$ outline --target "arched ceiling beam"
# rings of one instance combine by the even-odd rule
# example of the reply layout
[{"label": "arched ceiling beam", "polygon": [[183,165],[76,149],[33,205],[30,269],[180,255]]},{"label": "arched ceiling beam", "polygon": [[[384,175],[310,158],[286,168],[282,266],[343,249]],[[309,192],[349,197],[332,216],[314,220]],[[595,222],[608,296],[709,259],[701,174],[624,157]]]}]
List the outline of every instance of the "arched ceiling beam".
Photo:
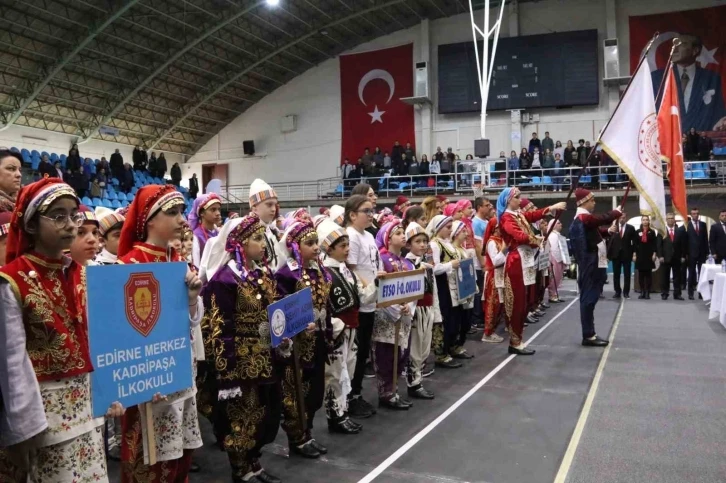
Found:
[{"label": "arched ceiling beam", "polygon": [[62,70],[105,29],[141,0],[129,0],[123,4],[120,8],[115,11],[101,24],[91,29],[87,36],[80,42],[47,72],[43,72],[38,76],[42,79],[35,86],[32,92],[26,96],[17,108],[8,118],[4,126],[0,127],[0,131],[6,130],[18,120],[24,112],[57,74]]},{"label": "arched ceiling beam", "polygon": [[128,102],[132,100],[141,90],[147,86],[157,77],[167,70],[171,65],[206,39],[234,21],[262,5],[266,4],[266,0],[260,0],[239,11],[201,34],[188,44],[178,51],[140,82],[136,83],[135,87],[108,112],[88,133],[79,143],[86,142],[99,131],[97,130],[110,122],[112,118],[118,114]]},{"label": "arched ceiling beam", "polygon": [[148,149],[153,149],[163,140],[173,132],[194,112],[224,90],[230,85],[242,78],[257,67],[290,48],[316,35],[322,30],[334,27],[375,11],[405,2],[407,0],[393,0],[360,11],[312,30],[306,34],[291,41],[281,47],[259,59],[239,72],[207,94],[202,99],[191,106],[185,106],[182,110],[186,112],[157,139],[153,143]]}]

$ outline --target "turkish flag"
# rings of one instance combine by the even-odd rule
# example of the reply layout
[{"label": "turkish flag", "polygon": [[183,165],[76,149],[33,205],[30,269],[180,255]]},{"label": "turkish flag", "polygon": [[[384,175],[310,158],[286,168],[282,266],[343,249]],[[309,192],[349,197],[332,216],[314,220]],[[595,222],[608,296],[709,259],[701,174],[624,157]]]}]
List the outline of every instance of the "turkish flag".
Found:
[{"label": "turkish flag", "polygon": [[659,134],[659,140],[661,156],[666,162],[668,167],[667,171],[672,201],[675,211],[685,219],[688,213],[687,208],[684,169],[684,163],[678,89],[672,65],[667,66],[665,83],[660,107],[657,118]]},{"label": "turkish flag", "polygon": [[383,152],[390,152],[396,140],[403,146],[408,142],[415,145],[414,120],[414,110],[412,106],[400,101],[400,98],[413,97],[413,43],[402,46],[357,54],[352,54],[340,56],[342,141],[341,148],[342,160],[347,157],[354,163],[363,154],[366,147],[370,148],[372,155],[374,147],[379,146]]}]

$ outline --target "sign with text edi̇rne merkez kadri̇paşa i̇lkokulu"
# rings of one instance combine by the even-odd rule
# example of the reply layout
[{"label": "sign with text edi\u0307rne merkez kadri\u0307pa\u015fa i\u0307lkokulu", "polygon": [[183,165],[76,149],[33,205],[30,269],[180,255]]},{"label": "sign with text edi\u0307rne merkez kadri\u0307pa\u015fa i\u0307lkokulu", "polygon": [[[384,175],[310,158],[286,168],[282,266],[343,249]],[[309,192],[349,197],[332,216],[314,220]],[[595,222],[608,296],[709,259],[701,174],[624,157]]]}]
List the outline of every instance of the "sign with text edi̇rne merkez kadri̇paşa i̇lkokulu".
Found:
[{"label": "sign with text edi\u0307rne merkez kadri\u0307pa\u015fa i\u0307lkokulu", "polygon": [[184,280],[188,264],[181,262],[175,263],[136,264],[87,267],[87,289],[90,353],[94,370],[91,374],[92,400],[94,418],[104,415],[112,403],[118,401],[126,408],[151,401],[154,394],[168,395],[192,386],[192,357],[187,289]]}]

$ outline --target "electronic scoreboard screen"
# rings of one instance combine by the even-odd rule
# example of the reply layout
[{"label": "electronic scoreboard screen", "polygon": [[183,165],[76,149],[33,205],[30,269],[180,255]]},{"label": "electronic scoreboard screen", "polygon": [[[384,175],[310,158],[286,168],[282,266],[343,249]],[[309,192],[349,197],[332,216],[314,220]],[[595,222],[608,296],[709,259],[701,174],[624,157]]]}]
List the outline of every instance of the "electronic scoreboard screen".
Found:
[{"label": "electronic scoreboard screen", "polygon": [[[498,110],[543,107],[561,107],[599,104],[598,54],[597,47],[598,36],[597,29],[539,35],[499,38],[491,80],[487,110]],[[438,110],[440,114],[472,112],[481,112],[481,97],[478,80],[474,42],[438,45]]]}]

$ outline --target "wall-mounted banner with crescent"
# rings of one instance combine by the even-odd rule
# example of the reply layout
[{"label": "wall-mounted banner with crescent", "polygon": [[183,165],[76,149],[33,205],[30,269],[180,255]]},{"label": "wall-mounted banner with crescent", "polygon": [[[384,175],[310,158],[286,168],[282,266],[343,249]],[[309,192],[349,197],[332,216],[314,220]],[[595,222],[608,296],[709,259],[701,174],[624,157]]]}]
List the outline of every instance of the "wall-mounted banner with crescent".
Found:
[{"label": "wall-mounted banner with crescent", "polygon": [[101,417],[115,400],[127,407],[150,401],[156,392],[166,395],[192,386],[192,358],[187,291],[184,280],[188,265],[181,263],[134,264],[87,268],[87,286],[90,354],[94,370],[91,374],[93,417]]},{"label": "wall-mounted banner with crescent", "polygon": [[342,155],[341,160],[347,157],[354,160],[363,155],[365,147],[369,147],[372,152],[376,145],[389,152],[396,141],[405,146],[408,141],[415,146],[414,119],[413,107],[399,100],[413,95],[413,43],[392,48],[340,56],[341,100],[342,142]]}]

